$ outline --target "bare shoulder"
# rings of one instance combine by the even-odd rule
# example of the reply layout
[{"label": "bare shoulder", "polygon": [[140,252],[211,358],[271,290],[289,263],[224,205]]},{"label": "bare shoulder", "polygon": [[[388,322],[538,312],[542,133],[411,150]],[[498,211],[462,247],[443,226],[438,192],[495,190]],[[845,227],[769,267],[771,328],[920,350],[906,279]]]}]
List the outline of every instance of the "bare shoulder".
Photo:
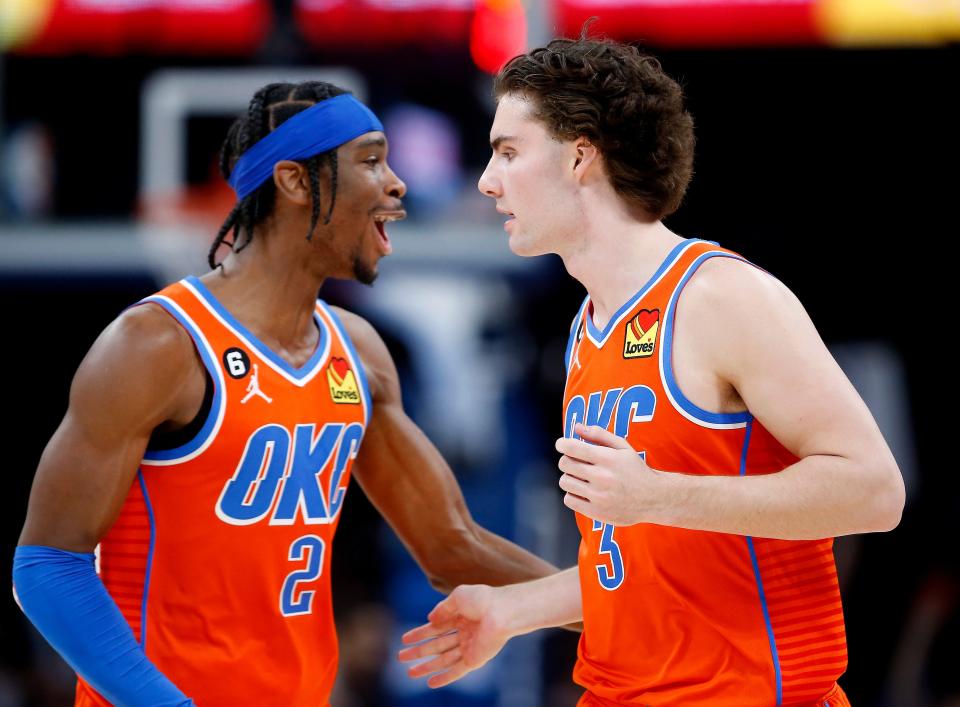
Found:
[{"label": "bare shoulder", "polygon": [[157,305],[147,303],[127,309],[110,324],[95,341],[82,365],[97,370],[108,368],[134,366],[149,366],[150,372],[159,372],[165,369],[176,370],[194,359],[194,347],[189,334],[170,316]]},{"label": "bare shoulder", "polygon": [[139,305],[126,310],[101,333],[82,362],[72,382],[68,411],[45,449],[38,466],[21,543],[45,545],[89,553],[119,513],[153,429],[178,415],[183,416],[185,403],[190,402],[190,392],[202,392],[199,364],[189,335],[157,305]]},{"label": "bare shoulder", "polygon": [[127,309],[116,318],[104,332],[113,332],[125,344],[141,347],[143,351],[160,350],[167,354],[172,353],[172,349],[183,349],[188,352],[193,345],[189,334],[158,304],[147,302]]},{"label": "bare shoulder", "polygon": [[365,319],[359,315],[343,308],[331,305],[330,308],[336,315],[343,325],[347,333],[351,338],[358,349],[362,346],[374,345],[378,344],[383,345],[381,338],[372,325]]},{"label": "bare shoulder", "polygon": [[190,336],[178,323],[158,306],[150,303],[128,308],[104,330],[94,343],[79,367],[71,388],[71,407],[80,407],[89,412],[99,409],[108,409],[120,414],[144,415],[157,423],[167,418],[174,408],[184,385],[199,374],[199,362]]},{"label": "bare shoulder", "polygon": [[744,307],[773,307],[797,300],[791,291],[780,281],[772,275],[751,264],[732,257],[714,257],[705,261],[697,270],[684,289],[683,297],[687,306],[692,304],[701,305],[719,314],[726,307],[733,306],[738,309]]},{"label": "bare shoulder", "polygon": [[730,257],[715,257],[704,262],[684,288],[677,311],[677,327],[697,350],[708,352],[711,366],[726,379],[734,381],[741,376],[743,366],[755,366],[760,361],[788,348],[825,353],[825,348],[806,310],[791,290],[774,276],[751,264]]},{"label": "bare shoulder", "polygon": [[354,313],[338,307],[331,307],[342,323],[347,334],[354,344],[368,377],[374,402],[381,402],[400,399],[398,374],[392,357],[382,338],[373,326],[364,318]]},{"label": "bare shoulder", "polygon": [[719,327],[730,328],[739,331],[768,325],[777,320],[787,321],[808,318],[802,305],[792,291],[774,276],[751,264],[734,258],[724,257],[714,257],[703,263],[684,288],[679,309],[694,317],[711,331]]}]

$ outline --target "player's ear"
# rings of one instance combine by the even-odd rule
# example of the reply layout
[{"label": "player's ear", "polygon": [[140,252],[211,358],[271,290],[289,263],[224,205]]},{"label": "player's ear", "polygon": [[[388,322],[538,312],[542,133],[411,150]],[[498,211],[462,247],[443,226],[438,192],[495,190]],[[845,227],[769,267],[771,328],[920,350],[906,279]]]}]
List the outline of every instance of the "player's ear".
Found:
[{"label": "player's ear", "polygon": [[290,201],[298,205],[305,206],[310,205],[310,187],[309,176],[305,167],[299,163],[289,160],[281,160],[274,165],[273,178],[277,191]]},{"label": "player's ear", "polygon": [[573,166],[574,176],[578,181],[582,182],[594,166],[599,163],[599,150],[586,137],[579,137],[574,144],[574,155]]}]

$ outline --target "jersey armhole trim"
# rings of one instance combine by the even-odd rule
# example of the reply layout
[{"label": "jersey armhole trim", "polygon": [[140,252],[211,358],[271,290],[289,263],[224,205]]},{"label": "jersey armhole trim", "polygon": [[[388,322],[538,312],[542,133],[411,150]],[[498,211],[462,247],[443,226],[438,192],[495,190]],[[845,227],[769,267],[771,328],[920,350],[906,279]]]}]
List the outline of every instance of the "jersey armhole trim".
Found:
[{"label": "jersey armhole trim", "polygon": [[169,466],[189,461],[200,455],[212,442],[219,430],[225,414],[226,404],[225,385],[222,372],[216,361],[216,357],[211,346],[190,316],[173,300],[161,294],[142,299],[138,304],[152,303],[159,306],[178,322],[188,333],[212,381],[214,388],[213,400],[207,417],[203,425],[194,437],[179,447],[167,450],[146,450],[142,463],[149,466]]},{"label": "jersey armhole trim", "polygon": [[713,429],[735,429],[745,427],[753,418],[749,410],[735,413],[721,413],[708,411],[696,405],[686,397],[680,388],[673,371],[672,352],[674,321],[677,304],[684,287],[702,263],[713,257],[725,257],[737,259],[751,266],[753,264],[737,255],[720,251],[710,251],[699,256],[690,264],[674,290],[669,301],[664,319],[664,328],[659,361],[661,377],[664,389],[671,404],[679,413],[692,422],[701,426]]}]

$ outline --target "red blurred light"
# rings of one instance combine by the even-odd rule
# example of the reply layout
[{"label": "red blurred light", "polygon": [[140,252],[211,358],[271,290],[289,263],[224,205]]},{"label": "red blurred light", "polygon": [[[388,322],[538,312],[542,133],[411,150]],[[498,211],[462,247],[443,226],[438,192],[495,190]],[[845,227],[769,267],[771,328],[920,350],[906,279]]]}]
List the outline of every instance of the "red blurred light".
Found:
[{"label": "red blurred light", "polygon": [[526,14],[520,0],[478,0],[471,26],[470,41],[470,51],[475,64],[482,70],[492,74],[497,72],[510,59],[526,50],[527,32]]}]

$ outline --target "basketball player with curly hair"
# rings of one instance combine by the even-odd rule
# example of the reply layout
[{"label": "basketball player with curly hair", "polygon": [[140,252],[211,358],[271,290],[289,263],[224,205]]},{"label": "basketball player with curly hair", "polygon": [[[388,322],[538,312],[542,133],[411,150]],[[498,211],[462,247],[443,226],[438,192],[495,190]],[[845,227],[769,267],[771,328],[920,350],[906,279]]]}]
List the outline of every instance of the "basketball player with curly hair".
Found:
[{"label": "basketball player with curly hair", "polygon": [[652,58],[627,45],[585,38],[559,39],[510,61],[495,79],[498,106],[491,131],[492,156],[478,186],[505,216],[510,248],[520,256],[556,253],[588,293],[572,324],[567,351],[559,484],[582,532],[578,566],[543,579],[505,587],[461,586],[431,612],[428,623],[406,634],[401,660],[427,659],[408,670],[438,688],[489,661],[510,637],[542,628],[584,621],[573,680],[585,689],[580,705],[769,707],[776,704],[839,707],[848,703],[837,681],[847,666],[846,640],[831,539],[838,535],[892,530],[899,523],[905,496],[900,470],[869,411],[829,353],[799,301],[779,280],[717,243],[680,237],[662,223],[679,205],[693,173],[694,131],[679,85]]}]

